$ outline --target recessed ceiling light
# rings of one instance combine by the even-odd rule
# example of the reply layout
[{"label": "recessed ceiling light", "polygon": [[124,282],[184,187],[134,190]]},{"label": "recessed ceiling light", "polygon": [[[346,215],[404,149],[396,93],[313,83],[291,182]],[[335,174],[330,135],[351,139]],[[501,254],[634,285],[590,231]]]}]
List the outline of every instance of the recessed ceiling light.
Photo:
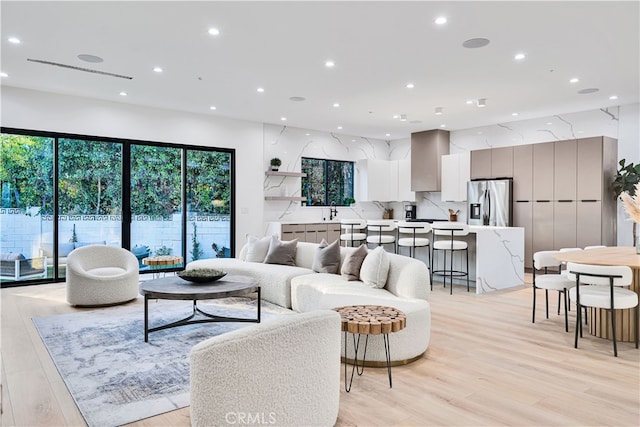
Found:
[{"label": "recessed ceiling light", "polygon": [[485,107],[486,105],[486,98],[480,98],[482,99],[478,99],[477,104],[478,107]]},{"label": "recessed ceiling light", "polygon": [[333,107],[336,108],[340,107],[340,104],[338,103],[333,103]]},{"label": "recessed ceiling light", "polygon": [[411,89],[413,89],[415,87],[414,83],[407,83],[406,86],[406,88]]},{"label": "recessed ceiling light", "polygon": [[100,57],[94,55],[88,54],[80,54],[76,57],[81,60],[86,62],[93,63],[100,63],[104,61],[104,59]]},{"label": "recessed ceiling light", "polygon": [[581,90],[580,90],[576,93],[581,94],[589,94],[594,93],[599,91],[599,89],[597,88],[586,88]]},{"label": "recessed ceiling light", "polygon": [[515,112],[511,114],[513,115],[511,116],[517,116],[520,114],[516,112]]},{"label": "recessed ceiling light", "polygon": [[571,83],[575,83],[579,82],[579,79],[577,78],[571,78],[569,82]]},{"label": "recessed ceiling light", "polygon": [[325,62],[325,66],[329,68],[334,67],[335,65],[334,61],[330,60],[328,60]]},{"label": "recessed ceiling light", "polygon": [[342,130],[344,128],[342,126],[338,126],[337,128],[338,130]]},{"label": "recessed ceiling light", "polygon": [[386,134],[384,135],[388,137],[392,135],[390,133],[386,133]]},{"label": "recessed ceiling light", "polygon": [[291,101],[298,102],[305,101],[306,99],[306,98],[298,96],[293,96],[288,99]]},{"label": "recessed ceiling light", "polygon": [[305,133],[306,136],[310,136],[312,134],[308,133]]},{"label": "recessed ceiling light", "polygon": [[208,34],[215,36],[219,35],[220,33],[219,29],[215,28],[211,28],[208,30]]},{"label": "recessed ceiling light", "polygon": [[211,110],[215,110],[218,109],[214,106],[210,106],[209,109]]},{"label": "recessed ceiling light", "polygon": [[613,95],[609,97],[610,100],[614,100],[618,99],[618,96],[617,95]]},{"label": "recessed ceiling light", "polygon": [[474,104],[474,100],[467,100],[466,103],[467,105],[471,105]]},{"label": "recessed ceiling light", "polygon": [[4,72],[0,72],[0,77],[8,77],[8,74]]},{"label": "recessed ceiling light", "polygon": [[121,96],[125,96],[129,95],[125,92],[123,91],[119,93]]},{"label": "recessed ceiling light", "polygon": [[441,128],[445,128],[446,126],[446,124],[441,124],[440,126]]},{"label": "recessed ceiling light", "polygon": [[465,41],[462,43],[463,47],[468,48],[480,48],[488,45],[490,42],[488,39],[484,38],[474,38]]},{"label": "recessed ceiling light", "polygon": [[526,55],[523,53],[519,53],[514,56],[515,61],[516,60],[521,60],[525,59]]},{"label": "recessed ceiling light", "polygon": [[447,18],[443,16],[436,18],[434,22],[438,25],[442,25],[446,23],[447,22]]},{"label": "recessed ceiling light", "polygon": [[160,67],[155,67],[154,66],[153,71],[157,73],[162,73],[163,71],[164,70]]},{"label": "recessed ceiling light", "polygon": [[287,119],[287,118],[283,116],[283,117],[280,118],[281,121],[286,121]]},{"label": "recessed ceiling light", "polygon": [[438,115],[442,115],[443,113],[443,108],[441,107],[435,107],[435,114]]},{"label": "recessed ceiling light", "polygon": [[15,37],[9,37],[8,40],[11,43],[16,44],[20,44],[21,42],[21,40],[19,38]]},{"label": "recessed ceiling light", "polygon": [[356,142],[356,140],[354,139],[352,139],[351,142]]},{"label": "recessed ceiling light", "polygon": [[259,87],[257,88],[257,92],[262,93],[266,90],[263,89],[265,88]]},{"label": "recessed ceiling light", "polygon": [[547,122],[546,125],[551,125],[554,123],[550,122]]},{"label": "recessed ceiling light", "polygon": [[393,114],[393,119],[397,119],[401,116],[400,115],[396,115],[398,114],[394,115]]}]

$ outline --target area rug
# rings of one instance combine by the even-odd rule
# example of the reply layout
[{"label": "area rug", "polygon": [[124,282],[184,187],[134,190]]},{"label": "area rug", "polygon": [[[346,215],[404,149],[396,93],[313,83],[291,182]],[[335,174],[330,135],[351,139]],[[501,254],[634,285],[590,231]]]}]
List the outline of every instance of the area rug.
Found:
[{"label": "area rug", "polygon": [[[210,337],[252,325],[254,323],[204,323],[157,331],[149,334],[149,343],[144,343],[144,306],[139,303],[125,306],[97,309],[85,312],[33,318],[35,326],[65,383],[89,426],[114,426],[128,423],[183,407],[189,406],[189,352],[194,345]],[[191,311],[191,301],[149,301],[149,328],[185,318]],[[207,304],[198,301],[198,306],[209,312],[224,316],[255,318],[256,313],[255,302],[248,299],[230,298]],[[266,322],[289,311],[263,301],[261,321]]]}]

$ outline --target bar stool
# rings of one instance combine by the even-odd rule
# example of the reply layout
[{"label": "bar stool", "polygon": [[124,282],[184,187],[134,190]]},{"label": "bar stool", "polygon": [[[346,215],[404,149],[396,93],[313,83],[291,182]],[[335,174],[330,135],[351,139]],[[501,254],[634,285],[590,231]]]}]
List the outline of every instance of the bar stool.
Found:
[{"label": "bar stool", "polygon": [[361,231],[366,229],[367,225],[367,221],[364,219],[342,219],[340,221],[342,230],[344,231],[340,236],[340,241],[345,243],[347,247],[349,242],[352,248],[355,241],[360,242],[366,241],[367,237],[366,233]]},{"label": "bar stool", "polygon": [[398,232],[397,242],[399,254],[399,247],[409,247],[409,257],[415,257],[415,248],[422,247],[428,247],[429,266],[431,269],[431,246],[429,238],[425,237],[431,230],[431,224],[424,222],[414,222],[400,221],[396,224]]},{"label": "bar stool", "polygon": [[397,252],[395,243],[397,242],[394,234],[382,234],[395,231],[396,227],[395,222],[391,220],[367,220],[367,236],[366,240],[367,244],[376,244],[380,246],[387,244],[394,244],[394,253]]},{"label": "bar stool", "polygon": [[[444,284],[446,287],[446,277],[450,276],[450,294],[452,294],[453,281],[453,277],[462,277],[466,276],[467,288],[467,292],[469,292],[469,276],[468,271],[469,267],[468,248],[467,242],[463,240],[458,240],[454,238],[468,235],[469,231],[468,225],[460,222],[452,222],[441,221],[432,223],[431,227],[433,231],[433,265],[436,265],[435,256],[437,251],[444,251],[444,261],[442,270],[433,270],[432,274],[444,276]],[[456,270],[453,269],[453,259],[454,253],[460,251],[466,251],[466,271]],[[448,251],[451,252],[450,268],[447,270],[446,260]]]},{"label": "bar stool", "polygon": [[569,291],[571,300],[576,301],[577,307],[576,326],[574,348],[578,347],[578,333],[582,338],[581,307],[591,307],[609,310],[612,332],[614,355],[617,358],[616,326],[615,310],[634,308],[635,338],[635,348],[638,348],[639,333],[638,328],[638,294],[626,288],[632,284],[633,274],[631,268],[627,266],[607,266],[580,264],[569,262],[567,268],[570,277],[575,279],[576,286]]}]

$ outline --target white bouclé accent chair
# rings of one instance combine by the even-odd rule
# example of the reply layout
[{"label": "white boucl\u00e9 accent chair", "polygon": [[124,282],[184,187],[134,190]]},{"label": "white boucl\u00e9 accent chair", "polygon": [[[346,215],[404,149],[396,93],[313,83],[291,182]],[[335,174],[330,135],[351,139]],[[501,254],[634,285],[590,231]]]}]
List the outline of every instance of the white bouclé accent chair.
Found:
[{"label": "white boucl\u00e9 accent chair", "polygon": [[67,258],[66,275],[67,300],[70,305],[89,306],[111,305],[126,302],[138,297],[139,269],[138,259],[132,253],[125,249],[106,245],[91,245],[77,248],[72,251]]},{"label": "white boucl\u00e9 accent chair", "polygon": [[196,426],[259,424],[282,426],[333,426],[337,420],[340,391],[340,364],[341,320],[337,312],[326,310],[319,310],[311,312],[281,316],[275,319],[210,338],[194,346],[190,355],[190,407],[191,425]]}]

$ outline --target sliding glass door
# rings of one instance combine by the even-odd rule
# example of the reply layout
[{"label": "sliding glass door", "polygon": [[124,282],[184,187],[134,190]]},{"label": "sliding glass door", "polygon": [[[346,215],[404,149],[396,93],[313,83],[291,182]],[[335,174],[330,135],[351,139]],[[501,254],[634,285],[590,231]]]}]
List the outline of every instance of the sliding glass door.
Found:
[{"label": "sliding glass door", "polygon": [[138,259],[141,271],[152,269],[159,270],[180,267],[184,263],[178,262],[169,264],[153,265],[144,264],[143,260],[148,257],[179,256],[184,260],[183,245],[183,233],[184,223],[182,213],[182,148],[133,144],[131,148],[130,202],[131,206],[131,249]]},{"label": "sliding glass door", "polygon": [[0,244],[1,286],[64,280],[67,255],[75,248],[90,244],[104,244],[130,249],[138,259],[141,273],[152,272],[147,258],[167,255],[181,257],[183,261],[161,268],[166,271],[184,268],[186,262],[199,259],[230,256],[233,248],[233,150],[225,150],[137,141],[106,139],[2,128],[1,134],[0,209],[1,240]]},{"label": "sliding glass door", "polygon": [[0,191],[1,195],[0,216],[0,283],[11,283],[21,281],[50,279],[54,277],[53,241],[54,229],[53,178],[54,138],[25,135],[7,134],[1,133],[0,138]]}]

